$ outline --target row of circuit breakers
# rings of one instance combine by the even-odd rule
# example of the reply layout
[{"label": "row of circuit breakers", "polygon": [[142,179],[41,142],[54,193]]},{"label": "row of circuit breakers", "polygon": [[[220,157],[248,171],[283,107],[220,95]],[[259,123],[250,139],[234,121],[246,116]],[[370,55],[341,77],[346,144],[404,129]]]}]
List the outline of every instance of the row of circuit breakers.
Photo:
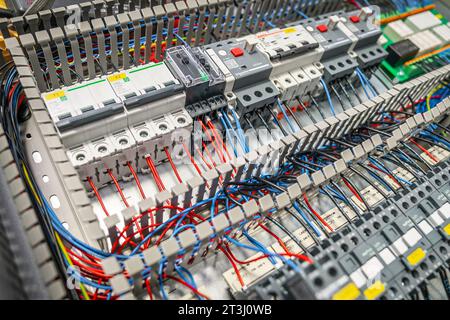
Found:
[{"label": "row of circuit breakers", "polygon": [[[187,142],[193,129],[193,119],[205,115],[216,121],[217,111],[228,106],[234,109],[241,119],[250,117],[250,122],[257,120],[258,115],[254,111],[275,103],[278,99],[291,106],[299,96],[308,101],[310,96],[323,92],[321,78],[327,83],[351,76],[357,68],[366,69],[379,64],[388,54],[377,42],[381,35],[380,27],[375,24],[375,12],[372,8],[366,7],[361,10],[333,15],[322,18],[304,20],[282,29],[277,28],[241,38],[222,41],[201,47],[181,45],[168,48],[164,62],[153,62],[41,94],[70,158],[82,177],[92,176],[97,178],[96,182],[100,185],[109,180],[104,168],[120,168],[117,164],[131,162],[137,168],[147,167],[144,156],[150,155],[157,164],[166,158],[164,148],[172,151],[177,143]],[[267,112],[262,112],[263,117],[268,117]]]}]

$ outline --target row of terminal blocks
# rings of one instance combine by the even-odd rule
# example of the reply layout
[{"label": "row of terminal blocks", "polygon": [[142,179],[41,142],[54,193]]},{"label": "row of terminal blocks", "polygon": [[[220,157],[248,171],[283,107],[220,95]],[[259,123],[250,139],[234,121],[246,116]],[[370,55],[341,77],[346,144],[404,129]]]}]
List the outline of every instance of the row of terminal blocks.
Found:
[{"label": "row of terminal blocks", "polygon": [[[100,185],[106,180],[105,169],[117,169],[119,176],[121,167],[128,162],[140,169],[146,167],[144,157],[151,156],[156,165],[165,159],[165,149],[171,152],[176,143],[188,143],[193,121],[197,116],[206,115],[214,118],[215,110],[233,107],[239,116],[254,115],[253,111],[266,107],[271,107],[279,99],[288,105],[295,99],[322,92],[321,78],[327,83],[343,77],[351,76],[357,67],[365,68],[378,64],[385,56],[385,51],[376,44],[381,32],[375,22],[376,8],[366,7],[361,10],[347,13],[339,11],[334,15],[301,22],[283,29],[275,29],[240,38],[231,39],[200,47],[181,45],[167,49],[165,61],[135,66],[73,85],[42,93],[42,97],[73,163],[82,177],[93,176]],[[47,62],[48,76],[52,85],[57,85],[59,77],[50,58],[52,45],[56,45],[63,76],[71,72],[64,64],[63,58],[66,53],[61,41],[53,41],[58,30],[52,29],[49,33],[43,30],[35,34],[37,41],[30,35],[22,35],[19,40],[27,52],[35,75],[39,74],[41,68],[37,56],[42,53]],[[83,73],[83,62],[72,45],[75,69]],[[95,59],[86,54],[86,69],[95,68]],[[86,30],[78,30],[87,44]],[[69,41],[76,39],[76,33],[72,33]],[[110,60],[116,60],[113,53]]]},{"label": "row of terminal blocks", "polygon": [[447,268],[450,261],[450,174],[448,160],[436,167],[425,177],[393,198],[387,200],[353,223],[345,227],[335,234],[310,250],[314,262],[310,265],[301,265],[304,273],[298,274],[283,266],[275,276],[268,277],[249,289],[246,293],[239,293],[237,298],[254,299],[334,299],[410,299],[413,293],[420,291],[420,286],[437,276],[440,268]]},{"label": "row of terminal blocks", "polygon": [[[375,147],[384,144],[387,149],[395,148],[396,144],[405,139],[419,127],[440,119],[449,113],[449,101],[444,101],[434,109],[418,116],[401,128],[397,129],[387,141],[382,141],[379,136],[375,136],[350,150],[343,153],[341,160],[330,166],[317,171],[310,178],[306,175],[299,176],[296,183],[288,187],[286,191],[274,197],[267,195],[256,201],[251,199],[241,207],[234,208],[226,214],[216,216],[210,221],[206,221],[195,227],[195,232],[191,230],[185,230],[178,235],[178,239],[170,238],[162,242],[159,246],[148,249],[143,252],[144,261],[139,256],[133,257],[125,262],[125,266],[130,275],[138,277],[145,266],[152,267],[156,270],[161,260],[165,258],[168,262],[167,268],[173,268],[173,263],[186,263],[194,252],[200,252],[206,248],[211,247],[216,240],[221,238],[225,231],[231,227],[239,225],[243,220],[250,219],[256,214],[267,212],[274,208],[281,210],[302,194],[303,192],[321,185],[325,183],[340,173],[345,172],[347,163],[363,159],[368,154],[374,151]],[[178,201],[178,198],[167,195],[164,199],[160,193],[155,200],[146,199],[139,204],[139,211],[143,212],[162,204],[167,200]],[[157,214],[156,219],[163,219],[173,213],[162,209]],[[137,209],[127,209],[123,216],[127,215],[129,219],[137,214]],[[105,262],[105,273],[109,264],[115,264],[114,257]],[[192,195],[198,193],[188,187],[189,199]],[[299,146],[298,140],[294,139],[293,145]],[[372,105],[372,109],[379,111],[378,106]],[[109,230],[114,231],[115,225],[111,224]],[[364,110],[361,114],[370,114],[370,111]],[[397,92],[397,96],[401,96],[404,92]],[[127,212],[135,210],[134,215]],[[113,221],[113,217],[107,219]],[[121,278],[122,274],[116,277]],[[394,96],[393,100],[398,99]]]}]

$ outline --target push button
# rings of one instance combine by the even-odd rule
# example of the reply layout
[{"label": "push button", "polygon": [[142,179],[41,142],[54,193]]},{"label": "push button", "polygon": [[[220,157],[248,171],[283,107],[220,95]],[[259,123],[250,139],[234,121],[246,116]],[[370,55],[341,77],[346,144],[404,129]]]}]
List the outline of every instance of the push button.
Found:
[{"label": "push button", "polygon": [[316,27],[318,31],[321,31],[319,32],[323,33],[328,31],[328,27],[327,26],[322,24],[323,25],[319,25]]},{"label": "push button", "polygon": [[244,51],[240,48],[236,47],[238,48],[235,48],[231,49],[231,54],[232,52],[233,56],[238,57],[242,56],[244,53]]},{"label": "push button", "polygon": [[360,22],[360,20],[359,16],[350,16],[349,18],[351,22],[356,23]]}]

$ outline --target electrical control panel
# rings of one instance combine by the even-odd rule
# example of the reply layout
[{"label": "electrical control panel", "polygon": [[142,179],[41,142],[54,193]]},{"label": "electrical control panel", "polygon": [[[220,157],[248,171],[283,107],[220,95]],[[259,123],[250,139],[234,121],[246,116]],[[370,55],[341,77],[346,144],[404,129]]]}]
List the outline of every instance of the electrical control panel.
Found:
[{"label": "electrical control panel", "polygon": [[[360,300],[449,299],[448,285],[450,238],[449,132],[450,124],[450,71],[449,60],[450,28],[445,7],[426,1],[405,6],[393,1],[344,2],[332,0],[306,1],[184,1],[146,2],[102,0],[0,20],[7,62],[0,70],[2,91],[0,144],[0,184],[6,176],[6,189],[0,195],[11,200],[24,227],[27,249],[34,255],[29,264],[43,280],[50,299],[116,300],[226,299],[251,300]],[[80,13],[79,21],[71,21],[65,12],[72,9]],[[0,232],[8,216],[0,214]],[[67,286],[69,279],[75,279],[76,286]]]}]

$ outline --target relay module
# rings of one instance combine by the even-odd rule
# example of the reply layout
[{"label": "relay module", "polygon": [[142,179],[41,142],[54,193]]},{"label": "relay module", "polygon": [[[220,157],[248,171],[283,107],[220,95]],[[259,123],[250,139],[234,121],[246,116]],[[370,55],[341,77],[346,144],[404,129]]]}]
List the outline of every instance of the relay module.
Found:
[{"label": "relay module", "polygon": [[46,7],[44,2],[34,3],[25,13],[11,5],[0,22],[1,65],[0,192],[0,264],[8,275],[0,280],[0,299],[142,300],[193,299],[286,300],[290,299],[383,300],[450,299],[450,22],[449,1],[413,0],[314,0],[195,0],[177,1],[97,0],[60,7]]}]

